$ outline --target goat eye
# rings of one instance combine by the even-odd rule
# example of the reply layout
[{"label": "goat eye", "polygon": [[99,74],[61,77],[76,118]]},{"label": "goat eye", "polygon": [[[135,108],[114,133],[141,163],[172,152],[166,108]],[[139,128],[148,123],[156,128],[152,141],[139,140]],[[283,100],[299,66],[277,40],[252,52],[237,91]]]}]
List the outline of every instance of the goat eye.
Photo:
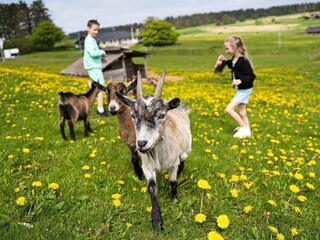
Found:
[{"label": "goat eye", "polygon": [[132,113],[131,115],[132,119],[135,119],[135,117]]},{"label": "goat eye", "polygon": [[167,114],[162,113],[159,115],[159,119],[164,119],[166,115]]}]

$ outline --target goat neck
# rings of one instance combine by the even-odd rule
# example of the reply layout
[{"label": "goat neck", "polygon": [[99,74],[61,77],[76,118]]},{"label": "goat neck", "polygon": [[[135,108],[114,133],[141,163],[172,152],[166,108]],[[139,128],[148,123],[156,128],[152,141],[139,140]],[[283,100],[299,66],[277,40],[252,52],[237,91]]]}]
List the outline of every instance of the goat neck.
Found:
[{"label": "goat neck", "polygon": [[140,98],[144,97],[143,96],[142,89],[142,80],[140,71],[138,71],[137,76],[138,74],[137,87],[137,99]]}]

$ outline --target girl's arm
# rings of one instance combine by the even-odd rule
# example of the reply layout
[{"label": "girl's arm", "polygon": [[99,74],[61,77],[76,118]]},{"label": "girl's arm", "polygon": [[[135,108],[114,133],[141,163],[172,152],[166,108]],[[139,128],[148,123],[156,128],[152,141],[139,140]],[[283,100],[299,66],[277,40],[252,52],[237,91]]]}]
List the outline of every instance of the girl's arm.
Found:
[{"label": "girl's arm", "polygon": [[215,66],[214,73],[221,73],[226,65],[227,63],[227,59],[222,55],[220,55],[217,59]]},{"label": "girl's arm", "polygon": [[242,62],[241,67],[241,73],[239,73],[237,77],[241,80],[241,84],[244,85],[250,84],[254,81],[256,76],[255,75],[250,64],[248,60],[246,60]]}]

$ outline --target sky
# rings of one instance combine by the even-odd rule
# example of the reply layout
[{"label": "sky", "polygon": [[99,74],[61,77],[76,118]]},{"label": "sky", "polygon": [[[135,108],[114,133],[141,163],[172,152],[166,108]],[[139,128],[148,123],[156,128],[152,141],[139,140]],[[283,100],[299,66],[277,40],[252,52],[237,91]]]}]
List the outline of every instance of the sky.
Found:
[{"label": "sky", "polygon": [[[169,16],[174,16],[174,17],[199,13],[218,12],[223,11],[253,8],[267,8],[273,6],[318,2],[320,0],[230,0],[90,0],[43,0],[46,7],[50,10],[50,14],[53,22],[67,34],[74,32],[86,30],[86,24],[89,19],[97,19],[100,23],[100,28],[109,27],[129,24],[134,23],[142,23],[150,16],[163,19]],[[20,0],[0,0],[0,3],[18,3]],[[34,0],[22,0],[30,5]]]}]

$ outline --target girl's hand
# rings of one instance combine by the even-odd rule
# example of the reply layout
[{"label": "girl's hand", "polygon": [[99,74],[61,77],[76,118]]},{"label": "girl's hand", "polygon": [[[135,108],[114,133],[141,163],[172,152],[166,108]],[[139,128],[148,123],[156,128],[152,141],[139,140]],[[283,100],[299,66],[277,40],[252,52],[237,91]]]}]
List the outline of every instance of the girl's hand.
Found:
[{"label": "girl's hand", "polygon": [[220,65],[224,62],[228,60],[222,55],[219,55],[216,62],[215,66],[219,66]]},{"label": "girl's hand", "polygon": [[232,83],[232,86],[237,86],[241,84],[243,82],[239,79],[234,79]]}]

